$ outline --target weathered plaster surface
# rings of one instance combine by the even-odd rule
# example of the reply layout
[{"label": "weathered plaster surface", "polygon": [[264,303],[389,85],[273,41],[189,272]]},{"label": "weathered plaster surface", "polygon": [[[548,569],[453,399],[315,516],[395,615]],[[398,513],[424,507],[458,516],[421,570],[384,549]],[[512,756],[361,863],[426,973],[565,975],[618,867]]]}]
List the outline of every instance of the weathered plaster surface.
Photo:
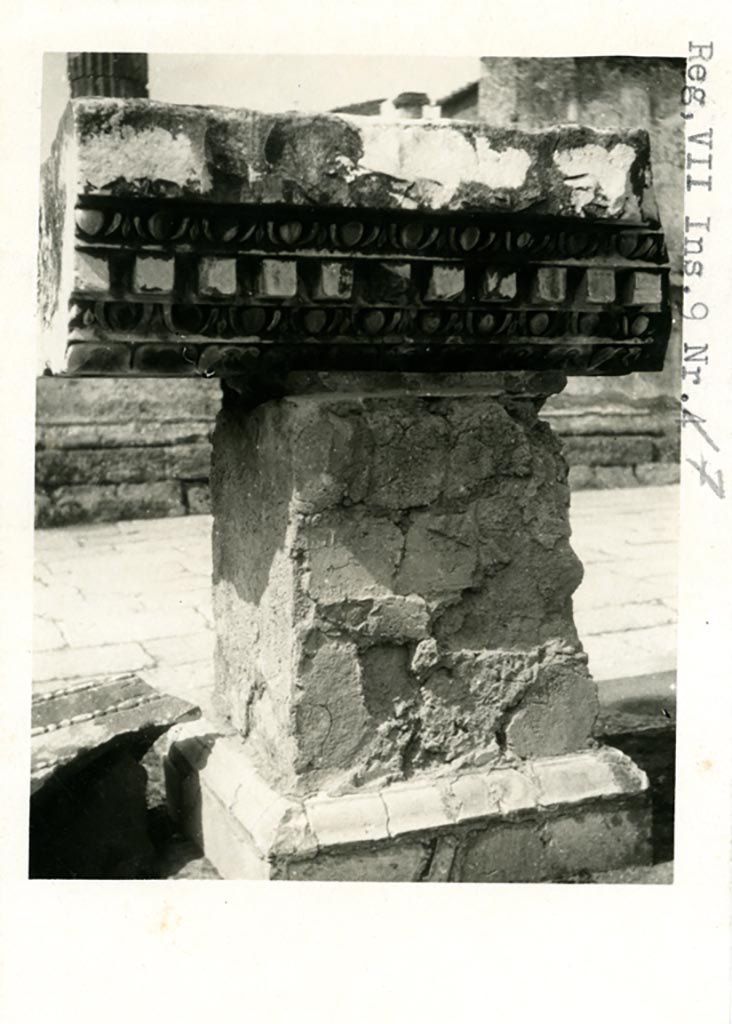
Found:
[{"label": "weathered plaster surface", "polygon": [[487,395],[311,394],[267,403],[248,413],[231,397],[220,415],[215,436],[212,487],[214,517],[214,584],[218,634],[218,683],[222,704],[268,776],[287,789],[347,788],[410,777],[416,773],[494,762],[507,754],[524,758],[564,753],[587,745],[596,713],[596,698],[572,619],[571,595],[581,580],[581,566],[569,545],[567,472],[557,441],[537,417],[537,399],[521,394],[501,400]]},{"label": "weathered plaster surface", "polygon": [[179,106],[140,100],[85,99],[73,101],[67,131],[78,156],[77,192],[137,196],[198,196],[225,202],[309,204],[377,209],[478,210],[486,213],[529,211],[546,214],[643,221],[643,196],[650,184],[648,140],[644,132],[602,132],[571,126],[532,133],[471,122],[429,121],[385,122],[343,115],[268,114],[242,109]]},{"label": "weathered plaster surface", "polygon": [[630,174],[637,155],[632,147],[624,143],[619,143],[608,149],[592,143],[577,149],[560,150],[555,153],[554,160],[566,179],[572,182],[576,212],[580,215],[588,204],[601,205],[606,204],[610,216],[622,215],[628,197]]}]

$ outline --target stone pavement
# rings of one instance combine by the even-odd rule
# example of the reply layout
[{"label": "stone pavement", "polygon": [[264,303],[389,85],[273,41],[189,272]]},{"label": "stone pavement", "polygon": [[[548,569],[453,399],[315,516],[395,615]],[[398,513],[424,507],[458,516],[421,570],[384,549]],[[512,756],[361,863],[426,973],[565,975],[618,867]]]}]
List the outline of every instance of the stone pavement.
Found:
[{"label": "stone pavement", "polygon": [[[151,685],[200,705],[209,717],[213,675],[213,625],[211,605],[210,516],[189,516],[170,519],[141,520],[36,531],[33,690],[51,689],[58,681],[96,674],[136,671]],[[678,486],[575,492],[572,497],[573,546],[585,565],[585,578],[575,597],[576,622],[603,699],[632,689],[631,678],[673,672],[676,664]]]}]

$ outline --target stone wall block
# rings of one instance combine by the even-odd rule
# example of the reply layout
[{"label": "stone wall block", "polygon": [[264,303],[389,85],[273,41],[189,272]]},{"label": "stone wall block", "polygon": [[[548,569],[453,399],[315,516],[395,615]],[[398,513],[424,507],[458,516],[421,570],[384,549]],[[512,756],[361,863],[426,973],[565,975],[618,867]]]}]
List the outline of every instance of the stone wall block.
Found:
[{"label": "stone wall block", "polygon": [[293,860],[287,865],[286,876],[289,880],[304,881],[355,881],[359,882],[378,881],[410,882],[419,880],[429,860],[428,846],[419,842],[392,843],[387,849],[372,849],[366,846],[347,852],[327,853],[310,860]]},{"label": "stone wall block", "polygon": [[542,833],[545,844],[545,859],[550,877],[565,877],[588,872],[603,872],[626,866],[649,863],[651,852],[650,818],[645,797],[641,797],[629,802],[629,806],[618,806],[610,817],[604,809],[588,809],[578,816],[560,816],[548,819]]},{"label": "stone wall block", "polygon": [[369,505],[384,509],[399,510],[431,505],[441,493],[446,472],[450,440],[450,431],[437,403],[410,397],[404,401],[383,403],[367,400],[365,420],[372,438],[373,456],[370,467],[368,492],[365,498]]},{"label": "stone wall block", "polygon": [[648,788],[647,776],[619,751],[605,747],[599,754],[589,751],[581,755],[549,758],[541,766],[539,781],[540,790],[539,803],[542,807],[560,806],[569,802],[579,802],[597,799],[605,795],[640,794]]},{"label": "stone wall block", "polygon": [[635,467],[635,474],[639,484],[653,486],[664,486],[678,484],[680,476],[680,468],[677,462],[670,462],[666,463],[660,463],[640,464]]},{"label": "stone wall block", "polygon": [[521,758],[546,757],[580,749],[588,745],[599,709],[596,688],[590,681],[584,665],[563,664],[559,661],[539,669],[536,682],[523,697],[518,709],[512,712],[504,729],[507,749]]},{"label": "stone wall block", "polygon": [[601,435],[601,436],[584,436],[564,437],[562,444],[565,457],[570,466],[584,465],[589,466],[622,467],[654,461],[654,443],[650,437],[628,435],[624,436]]},{"label": "stone wall block", "polygon": [[177,479],[206,479],[209,473],[210,447],[206,444],[181,445],[85,449],[54,449],[38,452],[36,456],[37,473],[46,486],[55,487],[72,484],[93,484],[154,481],[173,481]]},{"label": "stone wall block", "polygon": [[137,483],[102,484],[61,486],[48,489],[43,496],[43,502],[39,510],[38,525],[42,527],[55,527],[87,522],[111,522],[124,519],[177,516],[185,514],[180,482],[173,480]]},{"label": "stone wall block", "polygon": [[458,862],[458,880],[465,882],[533,882],[545,877],[546,867],[544,846],[540,832],[532,822],[525,822],[491,827],[471,834],[466,840]]},{"label": "stone wall block", "polygon": [[449,797],[434,786],[402,786],[394,785],[382,791],[382,797],[386,808],[389,833],[393,837],[409,832],[418,832],[422,829],[448,825],[454,822],[454,817],[450,810]]},{"label": "stone wall block", "polygon": [[306,812],[311,829],[319,845],[327,846],[385,839],[389,834],[386,809],[379,794],[355,794],[339,799],[316,798],[304,801]]}]

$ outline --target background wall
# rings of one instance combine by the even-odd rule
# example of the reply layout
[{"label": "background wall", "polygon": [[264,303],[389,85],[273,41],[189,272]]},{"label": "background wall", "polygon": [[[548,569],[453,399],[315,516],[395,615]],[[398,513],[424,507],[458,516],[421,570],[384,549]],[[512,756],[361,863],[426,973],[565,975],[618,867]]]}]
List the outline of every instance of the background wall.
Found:
[{"label": "background wall", "polygon": [[[680,98],[685,76],[685,61],[675,58],[588,57],[551,59],[481,58],[482,74],[478,84],[478,116],[495,124],[538,130],[557,123],[578,122],[600,129],[645,128],[650,134],[654,189],[668,245],[675,302],[675,327],[664,371],[660,374],[634,374],[625,379],[614,378],[620,391],[634,398],[678,398],[680,374],[680,305],[682,277],[684,171],[684,134]],[[572,385],[573,393],[605,393],[608,384],[597,378],[578,378]]]},{"label": "background wall", "polygon": [[[441,105],[443,117],[484,118],[494,123],[535,129],[559,122],[583,122],[599,128],[644,127],[650,132],[655,188],[671,257],[675,325],[665,369],[662,374],[634,374],[625,378],[573,378],[565,392],[548,402],[544,415],[563,438],[573,488],[672,483],[678,478],[681,277],[684,141],[679,99],[685,77],[682,59],[609,57],[540,59],[494,58],[475,60],[409,59],[404,82],[405,64],[397,58],[361,58],[356,79],[350,73],[350,58],[291,58],[311,68],[309,77],[290,64],[287,91],[257,96],[257,82],[277,80],[265,58],[228,58],[229,78],[223,78],[219,58],[167,55],[150,57],[151,97],[176,102],[215,102],[275,109],[323,107],[324,95],[306,92],[308,83],[359,82],[360,94],[343,95],[377,116],[384,106],[383,96],[419,86]],[[207,512],[210,438],[221,392],[217,381],[76,379],[41,378],[37,385],[36,525],[55,526],[88,521]],[[68,93],[63,53],[48,55],[43,125],[44,147],[48,146]],[[313,74],[316,63],[342,61],[342,76]],[[185,75],[175,61],[195,62]]]},{"label": "background wall", "polygon": [[211,433],[221,394],[218,380],[161,380],[63,379],[44,377],[37,383],[36,470],[36,521],[38,526],[60,526],[80,522],[184,515],[209,511],[208,484]]}]

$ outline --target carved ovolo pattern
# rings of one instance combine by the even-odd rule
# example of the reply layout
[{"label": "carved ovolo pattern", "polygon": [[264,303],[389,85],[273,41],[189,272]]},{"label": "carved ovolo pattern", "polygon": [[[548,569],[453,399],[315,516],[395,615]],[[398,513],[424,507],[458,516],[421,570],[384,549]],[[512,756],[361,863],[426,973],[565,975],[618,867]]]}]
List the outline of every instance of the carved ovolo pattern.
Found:
[{"label": "carved ovolo pattern", "polygon": [[602,260],[617,265],[626,261],[662,265],[668,258],[662,232],[643,226],[532,217],[422,214],[328,209],[230,206],[167,200],[164,205],[148,200],[119,202],[109,197],[81,197],[76,212],[76,234],[81,243],[129,248],[191,249],[201,252],[305,253],[310,251],[357,255],[413,256],[449,259],[483,256],[504,256],[516,260]]},{"label": "carved ovolo pattern", "polygon": [[77,211],[75,286],[70,305],[68,372],[78,374],[242,374],[268,363],[286,369],[403,369],[431,371],[562,368],[575,374],[612,374],[661,369],[670,328],[666,248],[661,232],[641,226],[510,216],[384,214],[347,210],[228,207],[167,201],[121,202],[108,197],[84,197]]},{"label": "carved ovolo pattern", "polygon": [[417,343],[445,339],[454,344],[456,338],[479,340],[496,339],[496,343],[513,344],[520,341],[537,345],[553,339],[604,339],[632,345],[652,345],[666,327],[666,314],[583,313],[552,310],[497,310],[449,308],[427,309],[376,307],[351,308],[174,304],[81,300],[71,306],[70,341],[101,340],[113,334],[134,342],[148,336],[163,340],[226,338],[275,342],[289,339],[303,343],[336,337],[368,340],[401,338]]}]

